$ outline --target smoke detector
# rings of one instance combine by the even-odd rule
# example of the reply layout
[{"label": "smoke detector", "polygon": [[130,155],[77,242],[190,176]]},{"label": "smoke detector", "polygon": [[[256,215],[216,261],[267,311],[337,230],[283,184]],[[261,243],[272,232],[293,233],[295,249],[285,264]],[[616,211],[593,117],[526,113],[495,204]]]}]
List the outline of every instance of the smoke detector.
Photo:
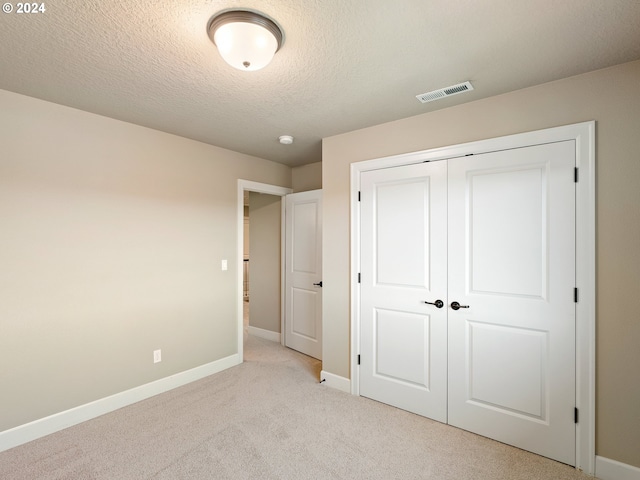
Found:
[{"label": "smoke detector", "polygon": [[293,136],[289,135],[283,135],[279,137],[279,142],[284,145],[289,145],[293,143]]},{"label": "smoke detector", "polygon": [[416,94],[416,98],[421,102],[426,103],[437,100],[454,95],[474,90],[472,85],[468,80],[466,82],[454,85],[429,92],[417,95]]}]

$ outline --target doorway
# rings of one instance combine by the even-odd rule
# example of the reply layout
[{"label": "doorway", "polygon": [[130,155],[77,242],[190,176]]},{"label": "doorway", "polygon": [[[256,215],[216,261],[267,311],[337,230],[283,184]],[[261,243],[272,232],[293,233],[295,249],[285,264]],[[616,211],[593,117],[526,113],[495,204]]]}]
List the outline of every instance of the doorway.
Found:
[{"label": "doorway", "polygon": [[[244,299],[245,286],[244,282],[245,260],[245,247],[244,243],[245,233],[245,196],[254,192],[279,197],[283,197],[293,191],[289,188],[283,187],[239,179],[237,186],[237,263],[236,267],[237,277],[237,313],[236,317],[238,321],[237,328],[237,344],[238,354],[241,362],[244,361]],[[280,236],[284,239],[284,202],[281,202],[280,213]],[[284,289],[283,278],[279,283],[279,292],[278,301],[280,305],[284,305]],[[251,283],[251,268],[249,265],[249,284],[248,288],[250,297]],[[284,246],[282,244],[280,258],[284,260]],[[281,260],[278,273],[283,271],[283,265]]]},{"label": "doorway", "polygon": [[281,311],[280,297],[281,255],[281,203],[283,197],[257,192],[245,192],[245,206],[244,257],[243,282],[244,332],[245,340],[249,334],[280,343]]},{"label": "doorway", "polygon": [[[571,305],[575,311],[576,324],[575,337],[575,353],[571,352],[576,365],[573,370],[576,375],[571,387],[575,389],[575,404],[580,413],[580,421],[575,424],[575,461],[568,462],[587,472],[592,472],[595,460],[594,435],[594,421],[595,403],[594,388],[595,354],[593,347],[595,340],[595,214],[594,122],[581,124],[516,135],[428,151],[368,161],[352,165],[352,274],[352,351],[354,355],[352,362],[352,393],[361,394],[363,372],[358,360],[364,351],[363,342],[369,342],[370,333],[363,324],[365,316],[370,314],[369,306],[364,305],[362,287],[358,279],[365,269],[363,238],[365,234],[360,226],[364,222],[361,204],[358,199],[368,172],[404,165],[417,168],[425,162],[430,162],[425,168],[448,159],[449,165],[462,165],[464,161],[490,152],[505,151],[538,145],[568,142],[577,170],[576,178],[581,179],[575,185],[575,199],[576,203],[575,216],[575,285],[580,294],[580,301]],[[485,290],[495,290],[496,285],[490,277],[473,278],[475,284],[463,281],[461,289],[445,282],[444,290],[429,292],[435,294],[433,298],[429,297],[421,299],[425,307],[431,308],[427,316],[433,317],[432,325],[436,325],[438,312],[446,310],[450,311],[453,318],[460,317],[457,323],[449,319],[449,324],[463,327],[463,334],[469,338],[470,329],[475,328],[477,347],[493,345],[494,335],[510,334],[516,331],[498,327],[492,332],[483,321],[473,325],[466,319],[469,294],[475,294],[474,288],[483,283]],[[380,377],[384,376],[393,377],[403,366],[399,364],[396,357],[390,362],[380,357],[376,366],[375,376]],[[548,344],[535,336],[543,336],[540,330],[528,329],[533,335],[517,337],[522,347],[533,351],[537,341],[539,354]],[[424,372],[431,374],[432,369],[422,370],[415,368],[403,372],[408,378],[407,384],[418,384],[425,379]],[[397,276],[401,262],[390,262],[383,273],[387,276],[390,288],[396,288],[391,284],[397,284]],[[398,314],[396,308],[387,308],[383,313],[384,318],[376,323],[376,328],[386,328],[396,323],[392,321]],[[445,268],[455,268],[455,258],[464,258],[468,253],[469,242],[464,243],[462,250],[457,255],[452,252],[445,253],[445,258],[450,258],[445,264]],[[459,225],[464,225],[469,219],[464,215],[445,218],[445,223],[440,228],[446,231]],[[523,407],[520,416],[535,416],[531,410],[532,404],[518,404],[518,408]],[[410,324],[418,329],[419,323],[418,318],[421,314],[407,315]],[[383,347],[393,347],[393,342],[397,340],[393,335],[385,335],[380,341],[392,344]],[[447,381],[445,376],[431,375],[427,380],[431,382],[444,378],[444,384],[451,383],[451,376]],[[481,355],[488,362],[496,357],[485,355],[481,349],[472,353]],[[447,418],[453,410],[447,407],[439,413]],[[530,292],[511,292],[512,296],[526,297]],[[404,195],[409,195],[412,190],[404,188],[396,189]],[[408,336],[414,343],[419,335],[415,331]],[[493,391],[481,389],[489,386],[477,384],[478,392]],[[494,189],[488,187],[485,191],[489,200]],[[423,332],[426,336],[434,331],[430,328],[423,328]],[[469,172],[462,172],[461,179],[469,179]],[[526,370],[533,366],[535,361],[522,367]],[[462,363],[469,366],[467,353]],[[404,215],[404,211],[395,209],[396,215]],[[446,298],[447,291],[458,298]],[[467,392],[470,384],[463,379]],[[493,180],[490,175],[479,180]],[[493,399],[487,398],[485,404],[491,404]],[[486,405],[487,411],[497,405]],[[440,309],[436,304],[439,299],[442,303]],[[458,303],[457,308],[453,308],[453,300]],[[450,344],[446,354],[450,354],[452,349]],[[485,218],[489,223],[492,219],[490,215]],[[569,175],[574,176],[574,172],[569,168]],[[517,288],[527,286],[522,282]],[[450,232],[449,236],[461,237]],[[423,255],[429,255],[433,252],[427,251]],[[434,218],[438,222],[438,213]],[[474,403],[465,400],[465,404]],[[542,388],[547,388],[543,381]],[[540,424],[545,421],[537,419]],[[533,375],[532,369],[527,372]],[[429,280],[436,279],[432,275]],[[445,192],[451,187],[445,187]],[[410,283],[416,283],[413,278]],[[414,350],[420,350],[419,345]],[[414,362],[408,361],[414,367]],[[574,412],[565,412],[570,415]]]},{"label": "doorway", "polygon": [[575,460],[575,430],[573,410],[575,403],[575,309],[573,292],[575,285],[575,197],[573,141],[566,141],[366,172],[361,174],[361,339],[360,394],[572,465]]}]

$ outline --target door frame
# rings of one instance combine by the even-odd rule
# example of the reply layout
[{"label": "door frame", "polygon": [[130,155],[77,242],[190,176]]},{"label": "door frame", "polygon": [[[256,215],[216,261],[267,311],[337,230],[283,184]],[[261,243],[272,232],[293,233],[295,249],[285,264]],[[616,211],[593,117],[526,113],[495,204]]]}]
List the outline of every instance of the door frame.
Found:
[{"label": "door frame", "polygon": [[576,164],[579,174],[579,180],[576,184],[576,285],[579,291],[579,301],[576,305],[576,406],[579,410],[579,421],[576,425],[576,468],[593,475],[595,471],[595,419],[596,291],[596,280],[595,167],[595,121],[586,122],[437,148],[352,163],[350,168],[351,172],[350,200],[351,204],[350,244],[351,298],[351,353],[350,357],[351,393],[359,396],[359,371],[357,360],[360,350],[360,290],[358,280],[360,269],[360,211],[359,204],[360,176],[362,172],[431,161],[450,159],[463,156],[524,147],[533,145],[571,140],[575,141]]},{"label": "door frame", "polygon": [[[236,294],[237,300],[236,316],[237,318],[237,348],[240,363],[244,362],[243,301],[243,268],[244,246],[244,195],[245,191],[267,194],[283,197],[293,192],[291,188],[284,187],[240,179],[237,180],[237,227],[236,270],[237,274],[236,285],[237,290]],[[284,239],[285,217],[285,202],[281,202],[281,298],[280,302],[281,306],[281,326],[284,322],[284,279],[285,243]],[[285,337],[281,334],[281,343]]]}]

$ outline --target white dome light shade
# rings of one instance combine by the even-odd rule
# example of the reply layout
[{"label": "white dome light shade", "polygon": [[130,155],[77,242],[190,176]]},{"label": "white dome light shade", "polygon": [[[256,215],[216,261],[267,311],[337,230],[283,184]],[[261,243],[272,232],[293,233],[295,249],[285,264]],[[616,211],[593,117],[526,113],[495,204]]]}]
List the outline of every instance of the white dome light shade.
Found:
[{"label": "white dome light shade", "polygon": [[229,11],[214,17],[210,22],[208,30],[209,35],[224,60],[236,69],[247,71],[253,71],[265,67],[272,59],[276,51],[280,48],[282,41],[282,32],[272,21],[256,13],[247,11]]},{"label": "white dome light shade", "polygon": [[263,68],[272,60],[277,48],[277,42],[274,36],[261,26],[245,23],[228,23],[218,28],[214,36],[214,40],[220,54],[227,63],[237,69],[251,71]]}]

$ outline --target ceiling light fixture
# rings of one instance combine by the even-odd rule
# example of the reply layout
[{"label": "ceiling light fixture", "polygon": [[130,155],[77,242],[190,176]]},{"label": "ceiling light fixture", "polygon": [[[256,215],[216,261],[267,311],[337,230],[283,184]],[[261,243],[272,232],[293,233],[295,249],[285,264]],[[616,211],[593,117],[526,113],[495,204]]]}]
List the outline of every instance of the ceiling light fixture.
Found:
[{"label": "ceiling light fixture", "polygon": [[232,10],[217,14],[210,20],[207,29],[209,37],[218,49],[221,56],[228,64],[237,69],[247,71],[254,71],[265,67],[272,59],[274,55],[281,47],[283,40],[283,34],[281,30],[272,20],[261,14],[246,10]]}]

